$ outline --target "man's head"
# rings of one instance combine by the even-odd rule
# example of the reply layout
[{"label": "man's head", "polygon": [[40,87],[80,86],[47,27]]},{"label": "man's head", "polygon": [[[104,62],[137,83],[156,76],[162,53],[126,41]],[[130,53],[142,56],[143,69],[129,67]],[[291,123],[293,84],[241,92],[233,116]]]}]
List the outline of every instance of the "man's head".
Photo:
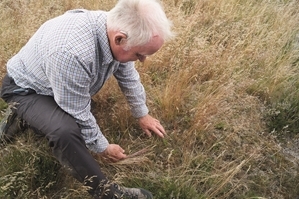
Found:
[{"label": "man's head", "polygon": [[173,37],[173,34],[171,30],[171,23],[167,18],[161,5],[158,0],[119,0],[116,6],[108,12],[107,24],[108,34],[111,49],[115,59],[121,62],[135,61],[137,60],[144,61],[147,56],[153,54],[160,49],[164,42]]}]

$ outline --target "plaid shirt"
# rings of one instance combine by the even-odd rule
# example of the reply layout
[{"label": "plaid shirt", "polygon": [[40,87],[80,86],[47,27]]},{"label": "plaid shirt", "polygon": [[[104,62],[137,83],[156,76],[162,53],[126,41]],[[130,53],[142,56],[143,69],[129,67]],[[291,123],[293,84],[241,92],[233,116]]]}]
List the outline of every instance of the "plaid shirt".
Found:
[{"label": "plaid shirt", "polygon": [[113,59],[110,48],[107,35],[106,23],[107,13],[103,11],[71,10],[62,15],[48,21],[42,25],[23,48],[13,57],[8,61],[7,66],[8,75],[12,77],[18,86],[35,90],[39,94],[53,96],[57,104],[65,111],[74,117],[81,128],[82,135],[85,140],[87,147],[94,152],[101,152],[107,148],[108,142],[101,132],[96,120],[90,111],[90,107],[91,97],[99,91],[107,79],[112,75],[114,75],[131,108],[132,114],[136,118],[144,116],[148,113],[144,88],[141,83],[139,75],[134,66],[134,62],[120,63]]}]

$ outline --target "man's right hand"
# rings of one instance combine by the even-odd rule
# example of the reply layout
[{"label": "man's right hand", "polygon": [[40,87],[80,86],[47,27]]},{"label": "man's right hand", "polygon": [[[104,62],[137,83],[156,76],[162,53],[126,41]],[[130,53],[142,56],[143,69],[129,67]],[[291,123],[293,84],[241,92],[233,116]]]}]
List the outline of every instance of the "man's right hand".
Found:
[{"label": "man's right hand", "polygon": [[104,151],[99,155],[103,156],[103,157],[108,159],[113,162],[116,162],[126,158],[127,157],[125,153],[124,155],[125,150],[120,147],[119,145],[115,144],[109,144],[105,151]]}]

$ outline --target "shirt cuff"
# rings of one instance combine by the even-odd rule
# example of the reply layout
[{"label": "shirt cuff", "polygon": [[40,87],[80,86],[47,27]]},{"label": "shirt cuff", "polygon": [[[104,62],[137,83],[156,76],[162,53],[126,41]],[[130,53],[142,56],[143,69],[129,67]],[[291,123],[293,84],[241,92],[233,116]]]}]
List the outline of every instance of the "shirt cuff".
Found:
[{"label": "shirt cuff", "polygon": [[132,111],[132,116],[136,118],[139,118],[144,116],[148,114],[149,112],[149,111],[146,105],[144,105],[144,106],[136,108],[132,108],[131,113]]},{"label": "shirt cuff", "polygon": [[87,148],[92,151],[96,153],[100,153],[104,151],[105,151],[109,144],[108,140],[103,136],[96,139],[96,140],[90,143],[86,143]]}]

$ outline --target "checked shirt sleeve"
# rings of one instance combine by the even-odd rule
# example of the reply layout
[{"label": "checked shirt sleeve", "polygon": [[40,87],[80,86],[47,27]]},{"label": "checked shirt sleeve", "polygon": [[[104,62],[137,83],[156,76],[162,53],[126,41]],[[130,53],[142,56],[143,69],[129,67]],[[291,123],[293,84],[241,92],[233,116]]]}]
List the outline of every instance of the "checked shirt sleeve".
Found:
[{"label": "checked shirt sleeve", "polygon": [[65,111],[74,117],[81,128],[82,135],[85,141],[88,148],[96,153],[104,151],[108,147],[108,142],[100,130],[99,126],[97,125],[96,120],[90,111],[90,100],[91,100],[89,88],[90,88],[91,74],[89,69],[83,61],[74,56],[68,52],[63,51],[62,53],[58,51],[50,55],[47,59],[46,64],[46,75],[47,75],[52,87],[56,103]]},{"label": "checked shirt sleeve", "polygon": [[138,118],[145,116],[149,111],[146,105],[146,94],[143,85],[141,84],[140,77],[138,72],[135,68],[133,62],[129,62],[125,64],[120,64],[119,68],[114,74],[122,91],[126,98],[130,106],[133,117]]}]

